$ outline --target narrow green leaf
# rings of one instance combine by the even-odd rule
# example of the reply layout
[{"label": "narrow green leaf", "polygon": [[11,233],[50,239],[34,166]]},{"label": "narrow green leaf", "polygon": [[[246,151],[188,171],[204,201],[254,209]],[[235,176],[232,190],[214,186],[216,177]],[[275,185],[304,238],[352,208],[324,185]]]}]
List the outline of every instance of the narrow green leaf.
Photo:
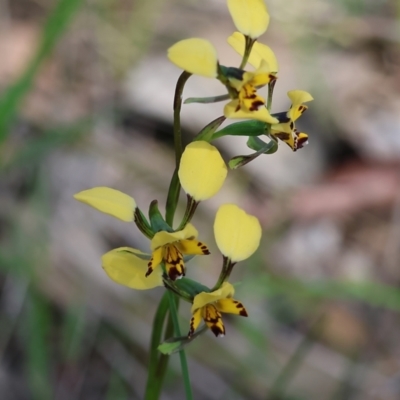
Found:
[{"label": "narrow green leaf", "polygon": [[[150,350],[150,357],[146,387],[144,399],[147,400],[151,400],[158,399],[160,394],[162,385],[164,379],[166,366],[169,357],[165,355],[159,355],[157,349],[161,341],[162,331],[169,307],[169,298],[168,291],[165,292],[159,303],[153,322]],[[159,369],[161,364],[164,368]]]},{"label": "narrow green leaf", "polygon": [[193,140],[194,141],[201,141],[199,140],[210,142],[214,133],[225,120],[226,118],[223,116],[221,116],[211,122],[207,125],[198,133]]},{"label": "narrow green leaf", "polygon": [[275,153],[278,149],[278,143],[275,139],[271,139],[270,142],[266,143],[259,138],[257,137],[249,137],[247,142],[247,146],[251,149],[257,151],[263,151],[264,154],[271,154]]},{"label": "narrow green leaf", "polygon": [[205,324],[202,328],[197,331],[189,338],[187,336],[183,336],[175,338],[171,338],[166,340],[158,346],[158,350],[163,354],[170,355],[178,352],[188,345],[196,338],[202,334],[207,331],[207,327]]},{"label": "narrow green leaf", "polygon": [[[253,143],[251,143],[255,148],[260,147],[260,149],[254,153],[249,155],[242,155],[233,157],[228,163],[230,169],[236,169],[245,165],[252,161],[256,158],[262,154],[271,154],[277,151],[278,145],[276,141],[272,140],[268,143],[266,143],[257,138],[248,138],[251,139],[256,139],[260,140]],[[260,146],[262,142],[265,146]]]},{"label": "narrow green leaf", "polygon": [[260,121],[252,120],[243,121],[231,124],[218,131],[213,135],[212,140],[214,140],[220,137],[229,135],[234,136],[258,136],[262,135],[266,133],[266,128],[268,124]]},{"label": "narrow green leaf", "polygon": [[184,101],[184,104],[199,103],[205,104],[214,103],[227,100],[230,98],[228,93],[223,95],[221,95],[209,97],[205,97],[199,98],[201,97],[196,98],[196,97],[189,98]]},{"label": "narrow green leaf", "polygon": [[50,306],[47,300],[39,293],[34,288],[30,292],[30,298],[28,301],[28,307],[26,319],[27,324],[26,331],[30,333],[27,338],[28,350],[27,358],[28,378],[32,394],[32,399],[39,400],[49,400],[53,398],[51,387],[50,368],[50,358],[48,340],[50,329],[50,321],[49,317],[51,314]]}]

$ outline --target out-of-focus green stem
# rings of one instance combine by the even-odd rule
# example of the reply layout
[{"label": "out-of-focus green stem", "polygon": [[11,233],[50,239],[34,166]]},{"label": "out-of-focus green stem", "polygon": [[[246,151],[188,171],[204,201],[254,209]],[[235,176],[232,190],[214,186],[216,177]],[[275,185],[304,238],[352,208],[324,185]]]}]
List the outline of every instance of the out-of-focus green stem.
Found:
[{"label": "out-of-focus green stem", "polygon": [[[181,367],[185,390],[186,400],[193,400],[193,396],[191,386],[187,361],[184,349],[179,351]],[[172,292],[168,291],[170,310],[171,315],[174,326],[174,336],[179,337],[181,336],[177,312],[177,303],[179,299]]]},{"label": "out-of-focus green stem", "polygon": [[145,395],[145,400],[157,400],[159,397],[168,361],[168,356],[160,355],[157,349],[161,341],[161,337],[165,319],[168,312],[169,305],[168,292],[165,292],[161,299],[154,318],[151,340],[150,351],[150,357],[148,373]]},{"label": "out-of-focus green stem", "polygon": [[267,399],[274,398],[284,398],[284,392],[290,382],[296,373],[307,354],[313,346],[318,335],[324,315],[325,314],[319,314],[314,320],[307,333],[301,341],[287,363],[283,368],[275,381],[272,385]]},{"label": "out-of-focus green stem", "polygon": [[176,167],[175,171],[170,183],[166,205],[166,222],[172,227],[174,215],[178,204],[180,189],[180,182],[178,177],[178,173],[180,161],[183,151],[180,115],[182,103],[182,94],[186,81],[190,78],[191,74],[185,71],[180,76],[177,82],[175,93],[173,106],[174,112],[174,122],[173,126],[174,132],[174,143]]},{"label": "out-of-focus green stem", "polygon": [[268,111],[271,112],[272,103],[274,87],[275,87],[276,79],[275,79],[271,81],[270,82],[268,85],[268,90],[267,107]]}]

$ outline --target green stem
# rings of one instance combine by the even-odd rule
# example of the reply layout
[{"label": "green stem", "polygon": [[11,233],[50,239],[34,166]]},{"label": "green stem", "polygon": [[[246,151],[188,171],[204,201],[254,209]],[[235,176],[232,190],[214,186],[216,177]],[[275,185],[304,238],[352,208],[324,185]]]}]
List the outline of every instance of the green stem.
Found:
[{"label": "green stem", "polygon": [[179,226],[177,230],[182,230],[192,218],[196,210],[199,203],[194,200],[190,195],[187,195],[187,206],[185,212],[185,213]]},{"label": "green stem", "polygon": [[172,227],[174,217],[178,202],[179,198],[180,188],[180,183],[178,175],[178,169],[176,168],[174,172],[173,176],[171,180],[168,192],[166,206],[166,216],[165,220],[168,225]]},{"label": "green stem", "polygon": [[239,69],[243,69],[247,63],[249,57],[255,40],[250,38],[250,37],[245,36],[245,49],[241,64],[240,63]]},{"label": "green stem", "polygon": [[175,148],[176,168],[179,168],[180,161],[182,154],[183,150],[180,117],[181,108],[182,104],[182,96],[183,90],[187,80],[190,78],[191,74],[185,71],[184,70],[178,79],[176,87],[173,106],[174,110],[174,122],[173,126],[174,132],[174,144]]},{"label": "green stem", "polygon": [[180,188],[181,187],[178,175],[180,161],[183,151],[182,137],[180,115],[182,103],[182,93],[187,80],[190,78],[191,74],[185,71],[184,71],[178,79],[176,87],[173,105],[174,113],[174,125],[173,123],[174,137],[175,159],[176,166],[169,188],[166,206],[166,222],[172,227],[174,215],[176,210],[179,198]]},{"label": "green stem", "polygon": [[267,396],[267,399],[273,398],[284,399],[284,392],[290,382],[297,372],[307,354],[311,349],[315,343],[315,340],[318,335],[320,326],[324,316],[324,314],[320,314],[314,321],[306,334],[292,355],[287,363],[283,368],[275,381],[272,385],[269,396]]},{"label": "green stem", "polygon": [[147,381],[145,395],[145,400],[155,400],[159,398],[160,393],[168,361],[168,356],[164,355],[159,355],[158,347],[161,342],[161,338],[164,322],[168,311],[169,305],[168,292],[165,292],[161,299],[154,318],[151,340],[149,368]]},{"label": "green stem", "polygon": [[[193,396],[191,386],[187,361],[186,356],[184,350],[180,350],[179,352],[182,374],[186,396],[186,400],[193,400]],[[167,291],[169,299],[170,312],[174,326],[174,336],[178,337],[182,336],[181,335],[178,318],[177,309],[179,303],[179,299],[171,291]]]},{"label": "green stem", "polygon": [[223,266],[217,282],[211,290],[211,292],[215,291],[215,290],[219,289],[223,282],[225,282],[229,277],[235,264],[236,263],[232,263],[230,259],[224,256],[223,259]]},{"label": "green stem", "polygon": [[271,112],[272,103],[274,87],[275,87],[276,79],[275,79],[271,81],[270,82],[268,85],[268,90],[267,107],[268,111]]}]

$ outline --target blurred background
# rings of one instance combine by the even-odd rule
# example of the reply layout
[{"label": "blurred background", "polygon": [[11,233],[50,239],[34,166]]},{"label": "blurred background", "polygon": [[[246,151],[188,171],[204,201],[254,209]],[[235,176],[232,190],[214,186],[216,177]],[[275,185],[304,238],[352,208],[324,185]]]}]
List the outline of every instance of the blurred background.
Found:
[{"label": "blurred background", "polygon": [[[101,268],[100,256],[112,248],[129,245],[148,252],[149,244],[134,227],[72,200],[73,193],[96,186],[109,186],[134,196],[143,211],[154,198],[163,206],[174,165],[172,141],[172,102],[175,83],[181,71],[166,60],[166,48],[186,37],[203,37],[214,42],[223,65],[238,65],[239,59],[225,40],[235,30],[223,0],[0,0],[0,398],[7,400],[143,399],[152,321],[163,288],[139,293],[110,281]],[[231,171],[222,192],[199,207],[194,222],[213,254],[189,263],[188,276],[211,286],[220,272],[221,259],[213,239],[212,222],[218,205],[233,201],[260,219],[264,232],[259,252],[235,268],[231,282],[240,282],[235,297],[245,304],[250,318],[224,317],[228,335],[218,340],[208,331],[187,348],[195,399],[342,400],[391,400],[400,398],[400,25],[400,3],[396,0],[268,0],[270,27],[260,40],[275,50],[280,66],[272,111],[288,110],[287,90],[300,89],[311,91],[315,99],[296,126],[310,135],[309,146],[295,153],[282,143],[277,153],[260,157],[240,170]],[[210,105],[192,104],[183,106],[182,119],[186,142],[203,127],[222,113],[222,103]],[[184,399],[178,356],[173,355],[161,399]],[[193,77],[185,87],[184,97],[224,94],[223,87],[216,81]],[[250,153],[245,138],[225,137],[216,142],[226,161],[237,155]],[[181,329],[186,332],[190,316],[189,304],[181,304]]]}]

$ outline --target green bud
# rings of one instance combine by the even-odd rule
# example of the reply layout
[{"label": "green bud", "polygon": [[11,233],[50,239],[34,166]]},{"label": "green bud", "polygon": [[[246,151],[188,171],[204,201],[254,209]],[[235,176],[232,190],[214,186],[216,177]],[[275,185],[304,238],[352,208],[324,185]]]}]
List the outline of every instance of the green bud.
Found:
[{"label": "green bud", "polygon": [[149,210],[149,217],[152,231],[156,233],[157,232],[162,231],[173,232],[173,230],[166,222],[162,216],[158,208],[158,202],[157,200],[153,200],[150,205]]}]

